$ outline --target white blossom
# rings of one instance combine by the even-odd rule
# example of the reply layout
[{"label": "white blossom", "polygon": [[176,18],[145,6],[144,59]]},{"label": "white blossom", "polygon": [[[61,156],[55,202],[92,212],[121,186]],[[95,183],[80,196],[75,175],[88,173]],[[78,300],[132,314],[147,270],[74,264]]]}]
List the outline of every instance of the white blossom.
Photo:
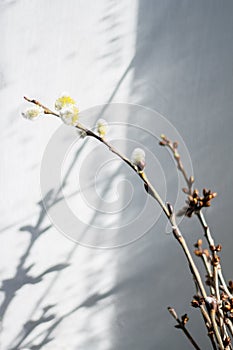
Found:
[{"label": "white blossom", "polygon": [[106,121],[103,119],[99,119],[97,122],[96,127],[97,125],[97,130],[100,137],[104,137],[106,134],[108,129],[108,125]]},{"label": "white blossom", "polygon": [[24,111],[26,112],[22,112],[22,116],[25,118],[30,120],[33,121],[38,117],[39,117],[39,116],[44,114],[44,109],[41,107],[37,105],[36,105],[33,107],[29,108]]},{"label": "white blossom", "polygon": [[140,148],[135,148],[133,152],[132,153],[131,158],[131,162],[140,170],[138,171],[143,171],[143,170],[145,167],[145,151]]},{"label": "white blossom", "polygon": [[70,97],[68,93],[65,92],[61,94],[59,98],[55,101],[55,108],[58,112],[59,111],[69,105],[75,105],[76,103],[74,99]]},{"label": "white blossom", "polygon": [[70,125],[76,126],[78,123],[78,111],[79,113],[77,106],[73,104],[67,104],[60,110],[60,114],[59,112],[61,118],[65,124]]}]

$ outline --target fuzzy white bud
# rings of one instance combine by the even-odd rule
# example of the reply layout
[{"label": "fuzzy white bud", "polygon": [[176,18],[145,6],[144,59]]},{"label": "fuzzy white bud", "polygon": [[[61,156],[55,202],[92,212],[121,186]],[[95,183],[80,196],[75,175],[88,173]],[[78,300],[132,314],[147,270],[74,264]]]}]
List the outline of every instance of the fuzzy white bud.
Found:
[{"label": "fuzzy white bud", "polygon": [[69,105],[75,105],[76,103],[74,99],[70,97],[68,93],[64,93],[62,94],[61,94],[59,98],[55,101],[55,108],[58,112],[59,111]]},{"label": "fuzzy white bud", "polygon": [[44,112],[43,108],[37,105],[34,106],[34,107],[26,109],[25,112],[22,112],[22,116],[27,119],[33,121],[38,117],[39,117],[39,116],[44,114]]},{"label": "fuzzy white bud", "polygon": [[143,171],[143,168],[144,170],[146,164],[145,163],[145,151],[140,148],[136,148],[132,153],[131,158],[131,162],[140,170],[138,171]]},{"label": "fuzzy white bud", "polygon": [[98,133],[100,137],[105,137],[106,134],[108,129],[108,125],[106,121],[103,119],[99,119],[97,122],[96,126],[97,128]]},{"label": "fuzzy white bud", "polygon": [[76,126],[78,122],[78,111],[79,113],[77,106],[73,104],[66,104],[59,112],[61,118],[66,125],[69,125]]}]

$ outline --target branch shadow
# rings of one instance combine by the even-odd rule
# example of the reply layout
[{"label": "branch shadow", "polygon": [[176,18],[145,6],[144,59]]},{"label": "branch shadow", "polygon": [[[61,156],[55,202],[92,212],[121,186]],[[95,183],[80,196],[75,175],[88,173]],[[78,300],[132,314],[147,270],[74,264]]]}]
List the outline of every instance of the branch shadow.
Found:
[{"label": "branch shadow", "polygon": [[[78,305],[68,312],[57,318],[52,314],[46,317],[43,315],[44,322],[53,321],[53,323],[45,330],[38,334],[29,342],[25,343],[23,347],[30,347],[30,349],[40,349],[49,342],[55,339],[51,336],[53,332],[64,320],[72,315],[82,308],[91,308],[95,306],[99,301],[106,299],[112,295],[117,292],[117,288],[114,287],[108,291],[104,293],[94,293],[86,298],[82,303]],[[20,347],[26,338],[29,334],[25,334],[24,338],[14,347],[9,350],[20,350]],[[39,344],[33,345],[39,337],[43,337]],[[32,322],[31,320],[30,327],[31,325],[42,324],[37,321]],[[32,328],[31,331],[34,329],[36,328]]]},{"label": "branch shadow", "polygon": [[[56,305],[49,305],[43,308],[43,312],[39,318],[35,320],[33,319],[33,315],[39,308],[41,304],[50,291],[56,281],[59,277],[59,272],[61,272],[64,268],[69,266],[69,262],[77,250],[79,246],[75,245],[70,252],[63,264],[56,265],[44,271],[40,276],[36,276],[38,280],[41,276],[51,272],[56,272],[55,276],[48,286],[40,299],[36,304],[31,314],[31,319],[24,324],[21,332],[17,335],[12,343],[17,344],[10,348],[12,350],[19,350],[21,345],[26,346],[26,347],[30,346],[30,349],[42,349],[40,348],[55,339],[51,335],[52,333],[62,321],[77,311],[81,308],[89,308],[97,304],[97,302],[108,297],[114,292],[116,292],[117,288],[113,288],[105,293],[95,293],[88,297],[80,304],[76,307],[62,316],[59,317],[55,314],[46,315],[48,311]],[[24,344],[29,335],[40,325],[47,322],[54,320],[51,326],[35,337],[28,343]],[[99,214],[95,212],[93,216],[88,225],[82,233],[82,236],[85,236],[91,225],[94,224],[95,220],[98,215]],[[108,178],[106,182],[105,180],[103,191],[103,195],[109,191],[109,187],[115,174],[114,176]],[[37,345],[32,345],[35,340],[43,334],[44,334],[43,340]],[[101,198],[98,200],[101,201]]]},{"label": "branch shadow", "polygon": [[[8,279],[3,280],[1,284],[0,290],[3,294],[3,300],[0,306],[0,319],[2,324],[6,313],[10,305],[13,301],[19,290],[28,284],[35,285],[43,281],[46,276],[51,273],[60,273],[71,264],[64,262],[51,266],[38,275],[34,276],[31,273],[34,264],[27,266],[28,259],[32,249],[38,239],[50,229],[53,225],[44,226],[44,222],[47,217],[47,213],[44,206],[45,202],[47,207],[51,207],[57,203],[62,199],[61,195],[63,187],[66,185],[69,175],[73,168],[77,160],[84,148],[85,141],[77,151],[72,161],[70,166],[65,175],[62,184],[57,190],[53,189],[49,191],[45,196],[38,204],[40,208],[38,218],[35,225],[28,225],[20,227],[18,231],[25,232],[29,232],[30,238],[28,245],[19,260],[14,276]],[[27,335],[41,323],[45,322],[43,314],[42,318],[36,322],[29,321],[24,325]]]},{"label": "branch shadow", "polygon": [[[43,204],[50,208],[62,199],[62,189],[66,184],[74,165],[85,146],[85,140],[83,144],[78,150],[65,176],[60,188],[56,189],[51,189],[38,204],[39,208],[39,214],[35,225],[26,225],[19,228],[19,232],[27,232],[30,237],[28,245],[21,256],[17,265],[15,273],[11,278],[3,280],[0,289],[3,294],[3,301],[0,306],[0,319],[2,324],[9,307],[16,296],[18,291],[26,285],[36,285],[42,282],[47,275],[51,273],[56,275],[45,292],[35,306],[34,311],[37,310],[63,270],[70,266],[69,262],[79,246],[74,246],[69,253],[65,262],[51,266],[35,277],[31,272],[34,264],[27,266],[28,259],[33,247],[41,236],[48,232],[52,225],[45,225],[45,221],[47,214]],[[42,312],[39,318],[33,320],[32,316],[24,325],[22,329],[12,343],[16,344],[12,349],[19,350],[21,346],[32,332],[40,325],[49,322],[54,321],[52,325],[48,329],[44,338],[40,344],[29,346],[34,350],[39,349],[53,340],[50,335],[55,328],[67,317],[83,307],[92,307],[100,300],[109,296],[113,290],[103,294],[96,293],[86,299],[83,303],[79,305],[71,311],[61,317],[57,318],[56,314],[50,313],[50,309],[55,305],[48,305],[42,309]],[[106,110],[109,103],[111,103],[126,77],[132,68],[134,63],[134,56],[117,83],[101,113],[102,115]],[[110,176],[106,182],[105,190],[108,191],[112,179]],[[93,221],[94,222],[96,214],[92,216],[89,227]],[[119,39],[115,38],[110,43],[114,43]],[[85,235],[85,233],[89,228],[87,227],[82,234]]]}]

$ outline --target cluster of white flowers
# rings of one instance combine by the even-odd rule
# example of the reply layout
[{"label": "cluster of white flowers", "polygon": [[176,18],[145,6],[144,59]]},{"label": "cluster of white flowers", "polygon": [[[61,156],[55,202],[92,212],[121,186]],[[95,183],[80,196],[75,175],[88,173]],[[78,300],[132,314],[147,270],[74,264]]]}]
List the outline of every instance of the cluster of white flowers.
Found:
[{"label": "cluster of white flowers", "polygon": [[140,148],[135,148],[133,152],[132,151],[131,160],[132,164],[136,166],[137,167],[139,171],[143,171],[143,168],[144,170],[146,164],[145,161],[145,151]]},{"label": "cluster of white flowers", "polygon": [[41,107],[37,105],[34,106],[34,107],[26,109],[25,112],[22,112],[22,116],[27,119],[33,121],[38,117],[39,117],[39,116],[44,114],[44,109]]},{"label": "cluster of white flowers", "polygon": [[56,100],[55,105],[55,109],[58,111],[61,118],[65,124],[70,125],[76,126],[78,123],[79,111],[75,101],[66,93],[64,93]]},{"label": "cluster of white flowers", "polygon": [[108,126],[107,122],[103,119],[99,119],[97,122],[96,126],[98,134],[99,134],[99,136],[103,138],[103,136],[104,138],[108,130]]}]

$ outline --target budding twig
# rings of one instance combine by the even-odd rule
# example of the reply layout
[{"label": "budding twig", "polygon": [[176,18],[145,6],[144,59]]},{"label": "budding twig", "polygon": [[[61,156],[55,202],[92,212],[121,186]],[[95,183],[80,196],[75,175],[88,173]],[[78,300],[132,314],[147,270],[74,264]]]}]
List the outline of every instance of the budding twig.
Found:
[{"label": "budding twig", "polygon": [[[160,141],[160,145],[168,147],[172,153],[174,158],[176,161],[178,170],[181,172],[188,188],[187,191],[185,191],[188,195],[192,195],[192,188],[194,181],[194,177],[192,176],[188,176],[183,164],[181,157],[177,150],[178,144],[177,142],[173,142],[166,137],[165,135],[161,135],[162,141]],[[195,212],[204,230],[205,236],[209,245],[209,247],[215,245],[214,240],[212,236],[209,228],[206,222],[203,212],[199,210]],[[227,293],[230,298],[233,298],[233,296],[229,291],[226,284],[225,280],[222,274],[221,267],[220,263],[219,262],[218,269],[218,276],[222,285],[226,293]]]},{"label": "budding twig", "polygon": [[[76,128],[80,129],[80,130],[85,132],[87,136],[93,137],[105,145],[110,151],[116,155],[121,159],[129,166],[133,169],[142,180],[144,182],[144,186],[148,194],[150,194],[158,203],[167,217],[171,224],[174,236],[177,239],[183,250],[189,263],[190,270],[198,286],[202,296],[205,298],[207,296],[201,277],[195,264],[185,240],[180,231],[176,223],[175,219],[175,215],[171,215],[167,207],[151,183],[148,179],[144,171],[140,171],[127,157],[120,153],[120,152],[104,139],[95,133],[91,130],[87,128],[80,123],[77,123]],[[43,108],[44,110],[57,117],[59,117],[59,114],[53,112],[45,106],[38,101],[25,97],[26,100]]]},{"label": "budding twig", "polygon": [[[209,262],[206,257],[203,250],[198,247],[199,249],[195,251],[195,254],[202,257],[207,273],[210,279],[209,282],[213,281],[213,284],[210,284],[211,292],[216,296],[216,303],[215,308],[210,310],[211,321],[217,342],[219,345],[220,349],[227,349],[232,348],[225,323],[228,327],[232,335],[232,323],[227,314],[224,314],[222,307],[222,303],[220,293],[220,288],[223,289],[230,301],[233,301],[233,296],[226,284],[225,280],[222,274],[220,259],[216,252],[221,250],[221,246],[215,247],[215,243],[210,231],[210,229],[206,222],[202,209],[203,206],[210,207],[210,200],[216,196],[216,193],[211,193],[211,191],[203,190],[203,197],[199,197],[197,190],[192,190],[194,179],[192,176],[189,178],[182,163],[181,158],[177,150],[178,144],[177,142],[172,143],[165,135],[161,135],[162,140],[159,145],[168,147],[172,153],[174,158],[176,161],[178,169],[182,174],[187,186],[188,187],[182,190],[187,194],[189,199],[188,202],[189,205],[187,209],[186,215],[190,217],[195,212],[204,231],[204,235],[207,241],[212,254],[212,273]],[[218,324],[220,329],[221,333],[219,333]],[[218,285],[220,281],[221,285]],[[215,347],[213,343],[211,344]]]},{"label": "budding twig", "polygon": [[[144,171],[144,166],[137,166],[108,142],[105,140],[105,133],[101,132],[97,134],[80,123],[76,121],[74,126],[78,129],[85,133],[86,136],[92,137],[102,143],[113,153],[129,166],[141,179],[143,181],[146,192],[154,198],[162,209],[172,227],[173,234],[180,245],[188,261],[190,270],[193,276],[194,281],[202,297],[206,301],[207,295],[203,282],[186,242],[177,224],[174,212],[172,207],[169,203],[166,205],[147,177]],[[192,187],[194,180],[192,176],[189,178],[181,161],[179,153],[177,151],[177,143],[172,143],[164,136],[160,144],[168,147],[172,152],[177,163],[177,167],[182,173],[188,187],[185,191],[190,197],[190,217],[193,212],[197,215],[201,223],[205,233],[205,235],[210,246],[214,246],[214,242],[201,210],[202,206],[209,206],[210,200],[215,197],[216,194],[203,191],[204,197],[198,197],[198,191],[195,190],[192,194]],[[212,309],[211,308],[210,317],[204,305],[199,305],[208,330],[208,334],[211,340],[214,350],[216,350],[215,342],[211,330],[213,326],[215,336],[221,350],[223,349],[223,343],[216,320],[216,311],[217,310],[218,314],[220,320],[219,322],[222,335],[226,340],[228,336],[225,325],[223,323],[224,316],[222,310],[218,310],[218,306],[213,315]],[[229,298],[232,296],[221,274],[221,268],[215,250],[212,250],[213,258],[213,263],[215,260],[214,274],[212,274],[207,260],[203,258],[209,277],[213,277],[214,281],[214,290],[217,301],[220,305],[221,300],[219,291],[218,278],[221,282]],[[179,326],[184,332],[196,349],[200,349],[191,336],[185,327],[185,323],[179,320],[173,309],[169,308],[170,313],[176,318]],[[28,101],[42,108],[43,108],[45,114],[50,114],[60,118],[59,114],[54,112],[36,100],[23,97]],[[232,325],[229,319],[228,327],[232,330]]]},{"label": "budding twig", "polygon": [[183,176],[188,187],[188,194],[191,194],[192,192],[192,188],[194,181],[194,180],[193,176],[189,177],[188,176],[181,159],[180,155],[177,150],[178,144],[178,142],[173,142],[166,137],[165,135],[161,135],[162,141],[160,141],[160,145],[168,147],[172,153],[175,160],[176,161],[178,170],[182,173]]},{"label": "budding twig", "polygon": [[44,109],[44,113],[46,114],[50,114],[55,116],[60,117],[59,115],[48,108],[42,104],[38,101],[34,99],[29,99],[28,97],[24,96],[24,99],[29,102],[41,107]]},{"label": "budding twig", "polygon": [[[168,210],[166,206],[163,202],[157,191],[154,188],[147,178],[144,172],[138,171],[137,167],[125,156],[122,154],[115,148],[102,137],[98,135],[80,123],[78,123],[76,127],[80,130],[85,132],[87,136],[93,137],[102,143],[113,153],[123,160],[126,164],[132,168],[143,181],[145,186],[146,191],[157,201],[163,210],[166,216],[169,218],[169,214]],[[56,113],[52,111],[45,106],[40,103],[39,101],[25,97],[24,97],[27,101],[37,105],[43,108],[47,113],[47,114],[51,114],[57,117],[61,117]]]},{"label": "budding twig", "polygon": [[175,327],[182,330],[195,349],[200,350],[201,350],[199,346],[198,346],[196,342],[185,326],[186,322],[187,324],[188,319],[187,315],[184,315],[182,318],[182,320],[180,320],[175,311],[174,308],[168,307],[168,311],[177,322],[177,325]]},{"label": "budding twig", "polygon": [[[213,248],[215,245],[215,243],[210,231],[210,229],[205,219],[204,215],[202,211],[200,211],[196,213],[196,214],[203,229],[207,240],[210,247],[212,246]],[[224,278],[222,274],[221,265],[219,261],[217,272],[218,272],[218,276],[223,287],[225,292],[232,300],[233,296],[230,292],[227,286]]]}]

